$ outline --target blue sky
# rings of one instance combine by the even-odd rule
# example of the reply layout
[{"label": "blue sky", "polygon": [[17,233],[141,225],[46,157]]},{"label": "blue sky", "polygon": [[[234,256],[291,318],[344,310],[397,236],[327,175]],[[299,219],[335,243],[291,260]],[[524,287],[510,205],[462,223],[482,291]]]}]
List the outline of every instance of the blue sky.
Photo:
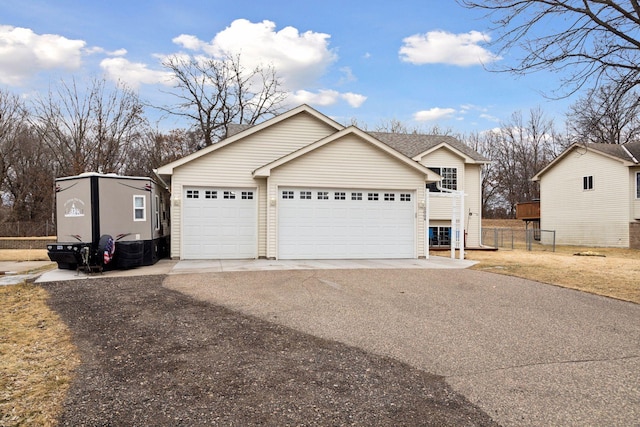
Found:
[{"label": "blue sky", "polygon": [[538,105],[561,125],[568,105],[575,99],[549,100],[541,92],[549,93],[559,85],[557,75],[540,73],[522,77],[486,71],[482,64],[493,66],[509,63],[517,51],[501,57],[484,41],[491,38],[490,24],[480,13],[462,8],[454,0],[360,1],[282,1],[130,0],[75,0],[22,0],[0,2],[0,88],[29,97],[45,91],[61,78],[96,76],[122,80],[137,90],[142,98],[156,104],[170,104],[168,80],[160,64],[162,58],[172,54],[213,55],[223,50],[240,52],[245,63],[269,62],[274,64],[285,81],[291,107],[304,102],[343,123],[354,119],[370,128],[393,119],[427,130],[436,125],[461,133],[495,128],[517,111],[527,112]]}]

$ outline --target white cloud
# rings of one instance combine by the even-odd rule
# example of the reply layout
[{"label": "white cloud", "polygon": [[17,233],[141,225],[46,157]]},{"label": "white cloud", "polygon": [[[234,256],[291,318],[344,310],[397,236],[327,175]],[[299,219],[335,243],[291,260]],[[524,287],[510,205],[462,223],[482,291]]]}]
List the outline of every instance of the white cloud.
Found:
[{"label": "white cloud", "polygon": [[193,36],[184,34],[174,39],[174,43],[192,51],[202,51],[214,57],[220,57],[226,54],[240,54],[242,62],[248,67],[253,67],[260,64],[265,65],[273,65],[283,79],[286,86],[291,89],[299,88],[315,82],[338,57],[329,48],[329,41],[330,35],[311,31],[300,33],[296,28],[289,26],[277,31],[275,22],[266,20],[257,23],[253,23],[245,19],[237,19],[226,28],[217,34],[210,43],[204,42]]},{"label": "white cloud", "polygon": [[328,89],[323,89],[315,93],[305,90],[298,90],[290,94],[288,100],[293,105],[306,104],[318,106],[329,106],[335,104],[341,100],[347,102],[351,107],[356,108],[360,107],[365,102],[367,98],[366,96],[349,92],[345,93],[341,93],[337,91]]},{"label": "white cloud", "polygon": [[448,119],[452,117],[456,112],[456,110],[452,108],[443,108],[435,107],[428,110],[424,110],[414,113],[414,120],[419,121],[435,121],[439,120]]},{"label": "white cloud", "polygon": [[416,34],[403,39],[403,44],[399,52],[401,60],[415,64],[440,63],[464,66],[481,65],[502,59],[479,45],[490,41],[490,35],[476,31],[470,31],[469,33],[455,34],[443,31],[432,31],[424,34]]},{"label": "white cloud", "polygon": [[489,114],[483,113],[478,116],[481,118],[490,121],[496,122],[500,122],[500,118],[496,117]]},{"label": "white cloud", "polygon": [[108,58],[101,61],[100,66],[104,71],[108,78],[115,80],[121,80],[131,87],[136,88],[143,84],[155,84],[172,85],[173,81],[172,74],[168,72],[149,69],[147,64],[131,62],[124,58]]},{"label": "white cloud", "polygon": [[350,106],[354,108],[358,108],[366,101],[367,97],[363,95],[349,92],[348,92],[341,95],[341,98],[345,100]]},{"label": "white cloud", "polygon": [[82,55],[86,42],[81,40],[72,40],[59,35],[47,34],[38,35],[30,29],[4,25],[0,25],[0,83],[12,85],[19,85],[39,71],[60,68],[71,70],[79,68],[82,61]]}]

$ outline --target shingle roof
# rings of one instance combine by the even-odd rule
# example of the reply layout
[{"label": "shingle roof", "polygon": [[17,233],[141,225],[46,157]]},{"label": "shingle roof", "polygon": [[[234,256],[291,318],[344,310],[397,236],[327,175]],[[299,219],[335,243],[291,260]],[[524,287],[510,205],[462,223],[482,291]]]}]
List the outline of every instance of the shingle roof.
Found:
[{"label": "shingle roof", "polygon": [[459,151],[475,161],[484,162],[488,162],[489,160],[457,139],[451,136],[418,134],[410,134],[375,132],[367,132],[372,136],[390,146],[408,157],[412,158],[440,144],[444,143]]},{"label": "shingle roof", "polygon": [[[625,161],[630,161],[636,163],[640,160],[640,142],[634,142],[621,145],[617,144],[591,143],[586,144],[587,147],[600,152],[616,157]],[[635,157],[635,162],[634,160],[631,156]]]}]

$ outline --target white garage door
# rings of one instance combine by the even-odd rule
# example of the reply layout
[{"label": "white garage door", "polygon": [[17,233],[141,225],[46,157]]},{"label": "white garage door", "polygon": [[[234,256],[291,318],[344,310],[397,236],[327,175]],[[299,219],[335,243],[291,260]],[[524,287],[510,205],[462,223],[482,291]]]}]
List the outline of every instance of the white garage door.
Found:
[{"label": "white garage door", "polygon": [[414,258],[416,233],[415,224],[415,193],[411,191],[320,189],[283,188],[279,189],[278,228],[278,253],[280,259],[335,259],[380,258]]},{"label": "white garage door", "polygon": [[257,252],[257,236],[256,195],[255,190],[247,189],[213,188],[185,188],[183,200],[183,239],[182,258],[187,259],[233,259],[256,258]]}]

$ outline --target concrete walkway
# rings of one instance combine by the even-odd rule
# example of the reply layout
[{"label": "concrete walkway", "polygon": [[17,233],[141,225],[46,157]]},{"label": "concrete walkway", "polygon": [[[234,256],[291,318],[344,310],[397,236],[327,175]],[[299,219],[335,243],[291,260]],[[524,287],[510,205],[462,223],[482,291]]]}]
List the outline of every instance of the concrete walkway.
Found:
[{"label": "concrete walkway", "polygon": [[37,278],[36,283],[69,280],[87,279],[105,277],[120,277],[165,274],[172,275],[183,274],[231,272],[266,271],[303,270],[326,270],[347,269],[351,270],[372,269],[464,269],[474,265],[477,261],[454,259],[436,256],[431,256],[429,260],[421,259],[392,259],[370,260],[271,260],[261,259],[239,260],[184,260],[180,261],[164,259],[154,265],[125,270],[106,271],[102,273],[87,274],[73,270],[63,270],[55,269],[44,273]]}]

